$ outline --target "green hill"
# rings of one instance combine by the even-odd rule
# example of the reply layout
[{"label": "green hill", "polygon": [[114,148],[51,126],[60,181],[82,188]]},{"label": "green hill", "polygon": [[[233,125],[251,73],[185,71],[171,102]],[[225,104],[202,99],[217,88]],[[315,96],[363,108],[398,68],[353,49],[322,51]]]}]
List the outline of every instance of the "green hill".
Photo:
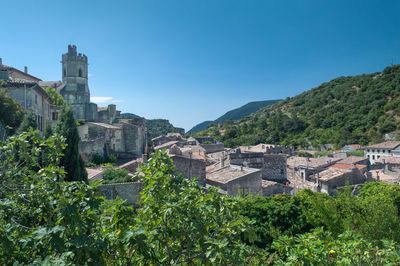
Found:
[{"label": "green hill", "polygon": [[280,101],[281,100],[268,100],[264,101],[258,101],[247,103],[247,104],[233,110],[229,111],[222,116],[213,121],[205,121],[195,126],[186,133],[191,134],[193,134],[206,129],[209,125],[213,124],[218,124],[228,120],[237,121],[244,117],[249,115],[269,105],[275,104],[276,103]]},{"label": "green hill", "polygon": [[[185,132],[186,131],[182,128],[178,128],[173,126],[169,121],[170,120],[162,119],[145,119],[146,121],[146,125],[148,133],[148,138],[149,142],[152,138],[172,132],[177,132],[182,134],[182,136]],[[120,117],[127,118],[139,118],[140,116],[130,113],[123,113]]]},{"label": "green hill", "polygon": [[382,72],[355,76],[340,77],[324,83],[319,86],[294,97],[265,108],[231,125],[227,124],[218,126],[214,126],[199,134],[213,135],[227,146],[232,147],[238,145],[251,145],[259,143],[271,143],[298,146],[316,145],[322,143],[332,143],[339,147],[345,144],[356,143],[363,145],[373,142],[382,141],[382,136],[386,133],[400,129],[400,65],[394,65],[384,69]]}]

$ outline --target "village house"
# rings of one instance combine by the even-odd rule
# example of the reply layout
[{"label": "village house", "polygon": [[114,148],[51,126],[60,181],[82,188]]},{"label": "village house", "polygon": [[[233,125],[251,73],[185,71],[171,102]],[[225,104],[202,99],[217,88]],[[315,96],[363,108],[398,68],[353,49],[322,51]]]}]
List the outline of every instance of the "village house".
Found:
[{"label": "village house", "polygon": [[182,143],[186,142],[186,138],[185,140],[180,133],[167,133],[169,134],[159,136],[152,139],[152,142],[154,149],[161,149],[160,146],[161,145],[162,145],[169,142],[175,142],[174,144],[178,143]]},{"label": "village house", "polygon": [[219,192],[230,196],[245,195],[249,194],[254,195],[258,195],[262,194],[262,187],[261,170],[259,169],[250,168],[231,165],[229,165],[218,169],[210,173],[207,173],[206,180],[208,186],[214,186],[220,188]]},{"label": "village house", "polygon": [[387,141],[389,142],[385,142],[367,146],[364,148],[365,154],[368,158],[371,164],[374,164],[379,158],[383,157],[387,157],[394,156],[394,154],[398,154],[397,152],[393,153],[393,151],[395,151],[400,148],[400,141]]},{"label": "village house", "polygon": [[58,121],[59,107],[52,105],[51,99],[48,95],[37,83],[41,80],[29,74],[26,66],[24,72],[9,66],[3,65],[0,57],[0,81],[1,79],[0,88],[5,89],[9,95],[20,103],[27,110],[31,112],[35,115],[38,130],[39,130],[42,135],[48,123],[49,124],[54,127],[57,121]]}]

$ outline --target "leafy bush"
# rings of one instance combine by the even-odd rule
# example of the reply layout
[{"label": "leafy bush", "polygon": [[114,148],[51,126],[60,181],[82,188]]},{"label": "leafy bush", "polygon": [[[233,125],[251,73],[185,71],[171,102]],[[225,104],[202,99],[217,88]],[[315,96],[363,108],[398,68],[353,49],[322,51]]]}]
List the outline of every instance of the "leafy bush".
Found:
[{"label": "leafy bush", "polygon": [[105,170],[103,174],[103,180],[108,184],[114,183],[118,183],[133,182],[134,180],[129,174],[129,172],[125,169],[117,169],[109,168]]}]

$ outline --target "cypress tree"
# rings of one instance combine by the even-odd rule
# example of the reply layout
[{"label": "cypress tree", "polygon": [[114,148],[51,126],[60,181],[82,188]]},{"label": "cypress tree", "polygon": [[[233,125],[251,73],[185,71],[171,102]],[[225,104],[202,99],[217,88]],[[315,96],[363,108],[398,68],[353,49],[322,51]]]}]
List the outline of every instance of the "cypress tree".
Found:
[{"label": "cypress tree", "polygon": [[56,128],[56,132],[66,138],[66,142],[67,146],[64,151],[64,155],[61,160],[61,164],[64,168],[66,172],[66,181],[88,181],[87,177],[87,173],[85,167],[84,162],[79,153],[78,144],[80,140],[75,120],[73,116],[73,113],[70,107],[66,106],[63,110]]}]

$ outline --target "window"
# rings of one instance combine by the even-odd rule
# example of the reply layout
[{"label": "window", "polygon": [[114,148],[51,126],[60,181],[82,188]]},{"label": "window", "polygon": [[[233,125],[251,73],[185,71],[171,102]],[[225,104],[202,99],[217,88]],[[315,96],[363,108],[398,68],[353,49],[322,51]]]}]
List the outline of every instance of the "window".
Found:
[{"label": "window", "polygon": [[35,104],[37,104],[37,95],[35,93]]},{"label": "window", "polygon": [[79,69],[79,77],[82,77],[82,71],[83,70]]},{"label": "window", "polygon": [[375,160],[375,155],[372,155],[372,159]]},{"label": "window", "polygon": [[378,155],[377,158],[378,159],[381,157]]},{"label": "window", "polygon": [[284,173],[284,169],[280,169],[280,174],[283,175]]},{"label": "window", "polygon": [[52,112],[52,119],[53,121],[57,121],[58,119],[58,112]]},{"label": "window", "polygon": [[64,68],[63,73],[64,78],[66,75],[66,70]]},{"label": "window", "polygon": [[370,155],[367,155],[368,158],[370,158]]},{"label": "window", "polygon": [[370,152],[369,148],[368,150],[367,148],[367,152]]}]

